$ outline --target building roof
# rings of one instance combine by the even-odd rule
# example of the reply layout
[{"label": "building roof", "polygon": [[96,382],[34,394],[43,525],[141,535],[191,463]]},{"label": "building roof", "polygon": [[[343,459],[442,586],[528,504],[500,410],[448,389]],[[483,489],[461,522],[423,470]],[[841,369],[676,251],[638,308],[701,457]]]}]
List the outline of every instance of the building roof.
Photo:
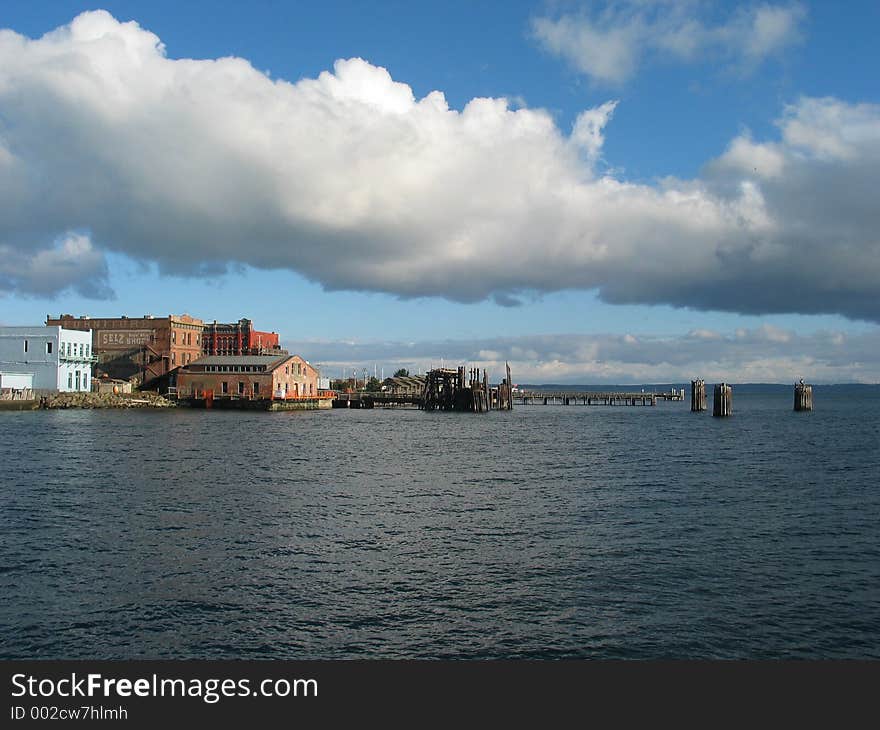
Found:
[{"label": "building roof", "polygon": [[286,354],[280,355],[274,354],[272,355],[217,355],[205,356],[191,362],[185,367],[215,365],[234,365],[257,366],[265,366],[269,369],[274,366],[294,357],[293,355]]},{"label": "building roof", "polygon": [[398,376],[386,378],[383,382],[385,384],[392,387],[400,387],[419,388],[423,387],[426,380],[426,377],[422,375],[417,375],[413,376]]}]

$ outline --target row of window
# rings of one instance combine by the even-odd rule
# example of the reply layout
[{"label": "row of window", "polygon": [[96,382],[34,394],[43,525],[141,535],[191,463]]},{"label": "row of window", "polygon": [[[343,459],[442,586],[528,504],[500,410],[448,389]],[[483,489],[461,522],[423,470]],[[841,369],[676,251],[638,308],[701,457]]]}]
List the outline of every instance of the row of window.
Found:
[{"label": "row of window", "polygon": [[[226,381],[221,381],[221,394],[229,394],[229,383]],[[238,394],[244,394],[246,385],[244,381],[238,381]],[[259,395],[260,391],[260,384],[257,382],[253,382],[252,385],[254,395]]]},{"label": "row of window", "polygon": [[[81,343],[62,342],[60,346],[60,354],[70,357],[89,357],[90,349],[90,345]],[[50,340],[45,343],[46,347],[46,354],[53,354],[54,341]],[[29,342],[26,338],[23,342],[23,349],[24,353],[29,353]]]},{"label": "row of window", "polygon": [[209,365],[205,367],[206,372],[266,372],[266,366],[262,365]]},{"label": "row of window", "polygon": [[[89,357],[90,349],[90,345],[82,343],[76,343],[66,342],[68,343],[61,343],[61,354],[65,354],[69,357]],[[49,346],[48,352],[51,352],[51,343],[47,343]],[[65,351],[65,345],[66,344],[66,354]]]},{"label": "row of window", "polygon": [[[193,332],[181,332],[181,344],[186,345],[193,345]],[[177,332],[173,329],[171,335],[171,340],[173,344],[177,344]],[[200,336],[195,333],[195,345],[200,345]]]},{"label": "row of window", "polygon": [[[237,382],[238,395],[244,395],[246,391],[246,384],[243,380]],[[221,381],[221,394],[229,394],[230,392],[228,381]],[[252,392],[255,396],[260,394],[260,384],[257,382],[252,382]],[[279,384],[279,388],[283,388],[284,395],[287,395],[289,388],[289,383]],[[309,384],[308,389],[308,395],[315,395],[314,384]],[[306,395],[305,383],[303,385],[301,395]],[[298,387],[295,392],[300,392]]]}]

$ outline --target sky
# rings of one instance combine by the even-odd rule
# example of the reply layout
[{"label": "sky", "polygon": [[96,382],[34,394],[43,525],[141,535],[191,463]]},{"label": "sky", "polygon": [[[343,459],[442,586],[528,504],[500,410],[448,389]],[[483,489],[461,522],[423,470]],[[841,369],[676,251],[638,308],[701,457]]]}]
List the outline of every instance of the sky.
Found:
[{"label": "sky", "polygon": [[104,316],[188,313],[212,322],[249,318],[330,375],[465,364],[487,368],[495,380],[509,361],[516,381],[532,383],[667,383],[700,377],[731,382],[880,382],[880,167],[879,4],[875,2],[715,2],[691,0],[553,2],[104,2],[3,0],[0,11],[0,325],[35,324],[62,313]]}]

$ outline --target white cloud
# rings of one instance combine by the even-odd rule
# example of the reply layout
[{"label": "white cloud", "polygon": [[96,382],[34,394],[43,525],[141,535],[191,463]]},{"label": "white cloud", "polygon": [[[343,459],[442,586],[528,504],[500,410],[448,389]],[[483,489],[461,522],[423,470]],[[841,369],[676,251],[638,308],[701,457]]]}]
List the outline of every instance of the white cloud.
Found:
[{"label": "white cloud", "polygon": [[503,377],[505,363],[510,363],[514,381],[536,383],[681,383],[700,376],[712,382],[793,382],[802,377],[816,383],[851,382],[880,383],[880,330],[858,334],[824,331],[803,335],[767,325],[753,329],[741,329],[731,333],[699,331],[676,337],[618,335],[611,333],[588,335],[567,334],[502,337],[488,340],[430,341],[417,343],[373,342],[355,343],[281,340],[294,351],[308,352],[330,378],[377,363],[387,374],[402,366],[413,372],[440,365],[441,357],[446,365],[461,363],[487,369],[493,382]]},{"label": "white cloud", "polygon": [[532,20],[532,31],[536,39],[550,52],[566,60],[577,70],[599,83],[620,84],[633,77],[644,62],[660,60],[672,60],[683,63],[694,63],[714,58],[747,72],[799,40],[806,12],[800,4],[776,5],[756,5],[737,9],[721,21],[705,20],[702,4],[687,0],[661,0],[649,3],[637,0],[618,0],[614,2],[594,3],[577,15],[563,15],[557,18],[537,17]]},{"label": "white cloud", "polygon": [[571,135],[571,141],[582,150],[590,164],[595,163],[599,156],[604,143],[603,129],[608,123],[618,103],[617,101],[609,101],[596,108],[582,112],[576,118]]},{"label": "white cloud", "polygon": [[110,298],[114,296],[107,283],[107,266],[103,254],[95,249],[87,236],[75,233],[68,233],[55,241],[51,247],[26,252],[7,244],[0,244],[0,291],[6,290],[26,295],[51,297],[67,289],[72,289],[84,296],[95,298]]},{"label": "white cloud", "polygon": [[[331,289],[348,289],[513,304],[520,295],[571,288],[596,289],[606,302],[653,303],[744,312],[827,312],[880,320],[880,212],[873,197],[880,177],[880,107],[829,99],[801,99],[783,111],[779,140],[738,139],[695,180],[667,180],[659,187],[629,183],[595,170],[615,101],[583,113],[568,136],[545,110],[511,108],[505,99],[476,98],[460,110],[450,109],[439,90],[420,99],[385,70],[360,59],[339,60],[331,71],[294,83],[271,79],[239,58],[170,60],[157,36],[100,11],[79,16],[72,24],[34,41],[6,30],[0,34],[0,243],[23,258],[48,250],[67,231],[88,231],[93,257],[110,250],[158,263],[163,272],[192,273],[221,270],[229,264],[295,270]],[[32,278],[5,273],[0,288],[26,290]]]}]

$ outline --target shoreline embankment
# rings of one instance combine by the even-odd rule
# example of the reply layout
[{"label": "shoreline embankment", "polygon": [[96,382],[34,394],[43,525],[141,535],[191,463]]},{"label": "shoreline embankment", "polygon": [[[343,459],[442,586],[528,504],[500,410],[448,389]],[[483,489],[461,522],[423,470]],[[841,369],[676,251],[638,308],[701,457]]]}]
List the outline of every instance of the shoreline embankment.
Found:
[{"label": "shoreline embankment", "polygon": [[0,400],[0,411],[16,411],[50,409],[119,409],[142,408],[172,408],[177,407],[176,403],[152,392],[141,392],[129,394],[71,392],[49,394],[33,400]]}]

